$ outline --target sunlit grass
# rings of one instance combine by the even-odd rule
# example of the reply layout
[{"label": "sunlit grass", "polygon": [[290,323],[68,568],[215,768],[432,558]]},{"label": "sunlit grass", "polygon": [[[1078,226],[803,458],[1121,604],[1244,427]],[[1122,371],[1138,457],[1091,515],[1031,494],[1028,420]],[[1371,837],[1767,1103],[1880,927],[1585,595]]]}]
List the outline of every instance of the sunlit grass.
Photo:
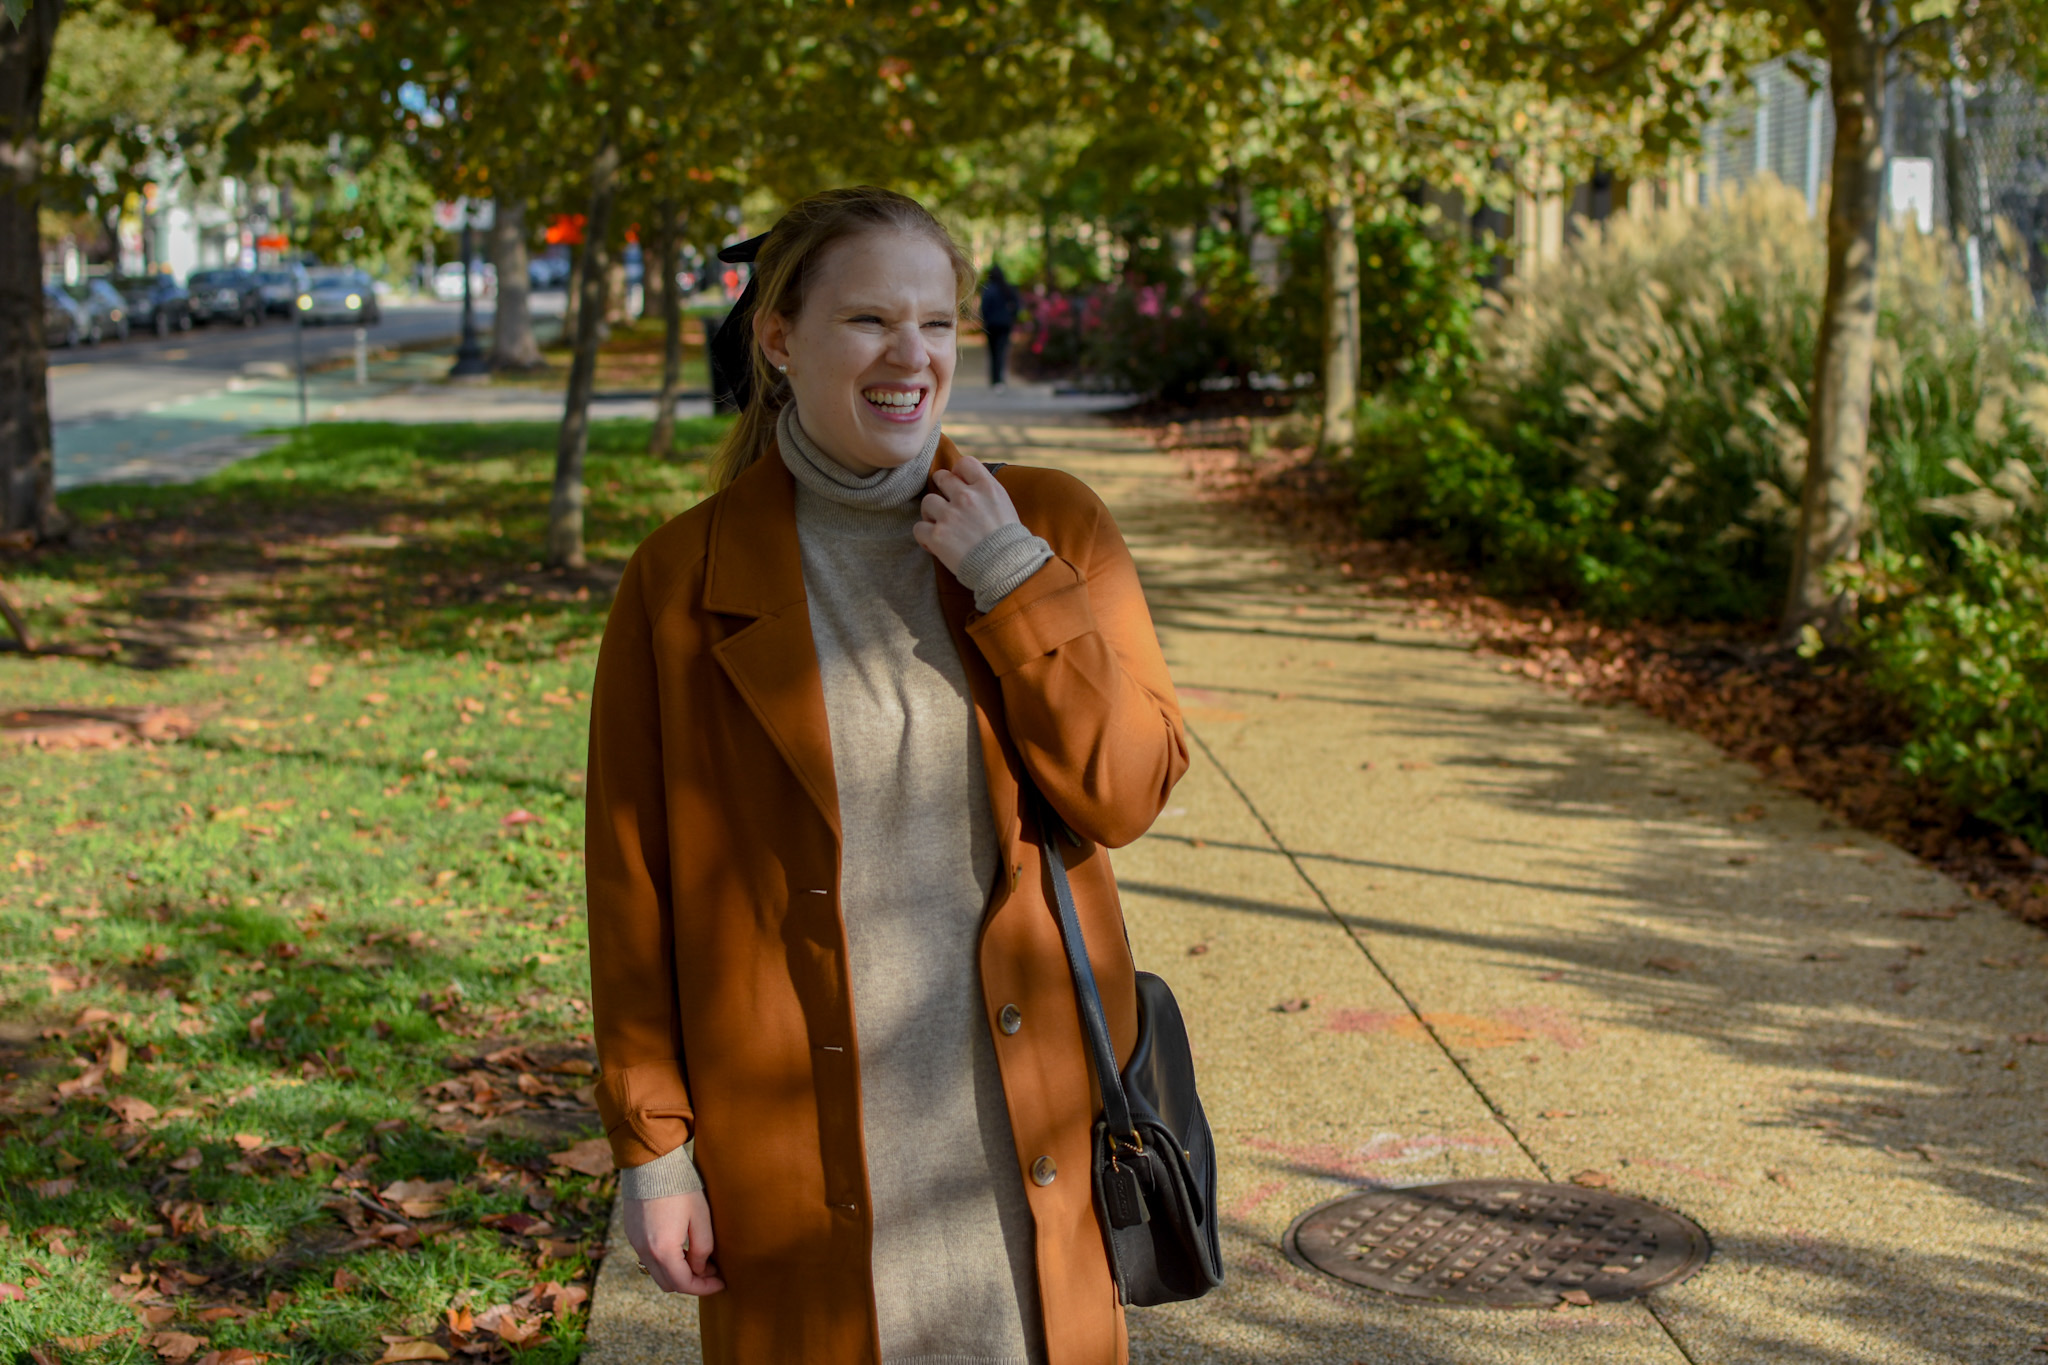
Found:
[{"label": "sunlit grass", "polygon": [[[7,749],[0,805],[0,1285],[0,1354],[40,1349],[69,1360],[138,1361],[243,1347],[302,1362],[374,1361],[388,1335],[533,1344],[519,1359],[572,1360],[610,1182],[549,1161],[595,1132],[580,876],[580,799],[590,670],[618,563],[645,532],[702,496],[698,467],[640,457],[646,424],[601,425],[592,441],[591,571],[555,576],[534,565],[553,449],[547,427],[321,427],[190,489],[86,490],[67,501],[83,530],[74,548],[5,570],[48,637],[122,646],[112,659],[0,657],[0,706],[18,708],[178,706],[197,727],[184,742],[86,750]],[[394,1182],[447,1182],[405,1215]],[[717,426],[695,423],[683,439],[707,444]]]}]

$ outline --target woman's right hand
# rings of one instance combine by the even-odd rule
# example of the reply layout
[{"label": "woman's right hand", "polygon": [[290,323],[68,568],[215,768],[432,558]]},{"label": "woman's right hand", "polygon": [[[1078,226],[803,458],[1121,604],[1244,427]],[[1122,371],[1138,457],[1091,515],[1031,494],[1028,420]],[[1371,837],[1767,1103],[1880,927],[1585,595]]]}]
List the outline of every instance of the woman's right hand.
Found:
[{"label": "woman's right hand", "polygon": [[706,1296],[721,1292],[725,1287],[712,1258],[715,1246],[708,1200],[702,1192],[643,1200],[627,1199],[624,1219],[627,1238],[640,1262],[664,1292]]}]

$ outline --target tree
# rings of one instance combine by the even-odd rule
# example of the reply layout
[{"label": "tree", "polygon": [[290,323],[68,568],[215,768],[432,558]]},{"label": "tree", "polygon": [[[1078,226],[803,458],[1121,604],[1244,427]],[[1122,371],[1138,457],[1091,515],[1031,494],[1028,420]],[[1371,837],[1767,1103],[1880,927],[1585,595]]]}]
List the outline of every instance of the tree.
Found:
[{"label": "tree", "polygon": [[0,165],[0,532],[23,534],[38,544],[62,537],[66,526],[55,500],[53,448],[49,413],[39,230],[41,146],[39,134],[44,91],[63,8],[62,0],[39,0],[24,9],[23,0],[8,0],[0,24]]},{"label": "tree", "polygon": [[533,333],[530,304],[530,265],[528,251],[527,202],[523,195],[501,191],[495,198],[495,215],[491,232],[491,258],[497,282],[489,363],[493,369],[533,369],[545,364]]},{"label": "tree", "polygon": [[1523,47],[1534,74],[1558,90],[1585,100],[1646,100],[1662,105],[1675,121],[1696,110],[1709,63],[1732,71],[1768,53],[1802,53],[1825,58],[1835,127],[1826,233],[1828,270],[1818,329],[1801,510],[1781,627],[1788,641],[1813,631],[1830,636],[1847,620],[1854,602],[1834,581],[1833,569],[1859,559],[1870,470],[1870,414],[1878,319],[1878,253],[1885,166],[1882,127],[1889,69],[1896,57],[1913,52],[1926,68],[2020,66],[2039,79],[2048,3],[2035,0],[1668,0],[1656,11],[1583,0],[1524,16]]}]

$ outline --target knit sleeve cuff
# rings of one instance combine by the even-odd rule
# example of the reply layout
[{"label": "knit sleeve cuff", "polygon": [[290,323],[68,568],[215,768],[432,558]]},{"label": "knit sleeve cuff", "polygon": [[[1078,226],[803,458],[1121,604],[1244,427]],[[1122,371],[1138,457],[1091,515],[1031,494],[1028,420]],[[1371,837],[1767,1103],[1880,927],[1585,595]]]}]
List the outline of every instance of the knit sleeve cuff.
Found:
[{"label": "knit sleeve cuff", "polygon": [[974,594],[977,612],[988,612],[1054,557],[1049,544],[1020,523],[1013,522],[1000,527],[965,555],[956,571],[956,578]]},{"label": "knit sleeve cuff", "polygon": [[693,1158],[693,1141],[645,1164],[624,1168],[620,1172],[619,1191],[623,1198],[645,1200],[700,1192],[704,1188]]}]

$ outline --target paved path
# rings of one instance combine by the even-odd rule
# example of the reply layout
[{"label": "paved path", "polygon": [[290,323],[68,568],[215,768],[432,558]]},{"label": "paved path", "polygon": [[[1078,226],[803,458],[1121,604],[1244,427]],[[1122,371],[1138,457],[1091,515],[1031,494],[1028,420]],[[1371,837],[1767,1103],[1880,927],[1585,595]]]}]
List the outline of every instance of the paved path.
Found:
[{"label": "paved path", "polygon": [[[2013,1041],[2048,1026],[2048,941],[1878,840],[1847,830],[1698,739],[1630,710],[1590,709],[1536,688],[1298,557],[1235,514],[1197,501],[1175,463],[1132,434],[1017,399],[1008,413],[977,412],[970,392],[949,432],[991,456],[1068,467],[1104,493],[1137,553],[1197,748],[1194,766],[1154,831],[1115,857],[1138,961],[1173,982],[1198,1043],[1205,1097],[1218,1135],[1230,1283],[1202,1303],[1131,1313],[1138,1362],[1714,1365],[2021,1365],[2048,1333],[2048,1048]],[[1477,1176],[1565,1178],[1588,1169],[1699,1219],[1717,1243],[1708,1269],[1646,1303],[1552,1312],[1489,1313],[1403,1306],[1295,1269],[1278,1248],[1294,1216],[1356,1187]],[[696,1360],[688,1302],[649,1295],[617,1236],[595,1300],[590,1365]],[[1900,916],[1955,908],[1953,920]]]}]

